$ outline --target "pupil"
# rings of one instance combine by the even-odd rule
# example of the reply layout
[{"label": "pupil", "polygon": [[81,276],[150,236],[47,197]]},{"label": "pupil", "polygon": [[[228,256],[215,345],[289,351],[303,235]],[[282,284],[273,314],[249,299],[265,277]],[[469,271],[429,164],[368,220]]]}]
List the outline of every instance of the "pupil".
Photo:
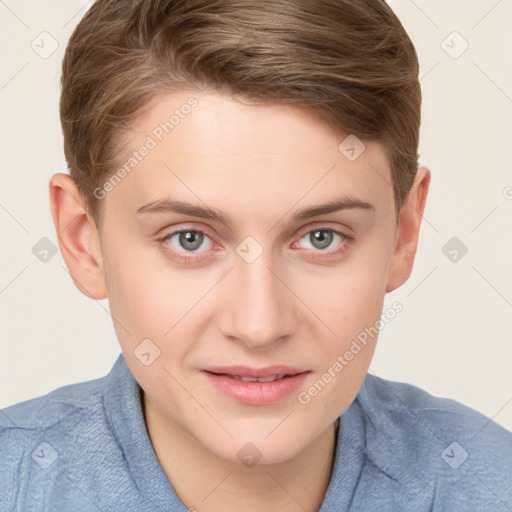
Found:
[{"label": "pupil", "polygon": [[[332,233],[329,232],[325,230],[317,230],[312,233],[312,236],[315,237],[314,244],[313,243],[314,246],[316,242],[320,242],[318,249],[319,248],[324,248],[329,246],[331,242],[332,238]],[[327,236],[323,234],[328,233]]]},{"label": "pupil", "polygon": [[180,238],[180,243],[182,243],[183,247],[192,250],[194,250],[201,246],[202,240],[202,234],[189,231],[187,232],[181,233]]}]

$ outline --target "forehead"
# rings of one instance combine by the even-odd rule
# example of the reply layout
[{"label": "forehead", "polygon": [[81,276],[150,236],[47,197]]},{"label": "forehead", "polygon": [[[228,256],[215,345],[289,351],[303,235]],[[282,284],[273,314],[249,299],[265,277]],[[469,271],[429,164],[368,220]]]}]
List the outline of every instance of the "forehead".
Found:
[{"label": "forehead", "polygon": [[[216,92],[179,91],[173,94],[158,96],[146,106],[143,113],[132,123],[130,132],[124,138],[125,140],[153,133],[153,138],[164,145],[167,139],[173,139],[182,149],[180,157],[185,157],[185,150],[194,145],[194,158],[209,157],[238,156],[242,157],[264,155],[288,156],[314,154],[330,152],[338,155],[337,145],[350,134],[341,131],[337,133],[303,109],[281,104],[250,104],[245,100]],[[201,143],[200,149],[189,136],[192,132]],[[368,142],[364,144],[375,146],[374,150],[381,150],[377,145]]]},{"label": "forehead", "polygon": [[304,207],[309,199],[330,199],[336,191],[371,202],[379,209],[393,208],[393,194],[390,172],[385,151],[378,143],[356,139],[348,133],[336,132],[303,110],[279,104],[253,105],[223,94],[192,91],[181,91],[155,98],[132,124],[123,137],[126,163],[133,152],[140,153],[143,145],[150,147],[143,158],[139,158],[125,181],[130,183],[117,188],[113,196],[124,192],[140,205],[166,195],[186,194],[188,199],[218,199],[228,194],[233,202],[233,192],[238,192],[241,198],[250,199],[254,207],[281,200],[290,205],[304,197]]}]

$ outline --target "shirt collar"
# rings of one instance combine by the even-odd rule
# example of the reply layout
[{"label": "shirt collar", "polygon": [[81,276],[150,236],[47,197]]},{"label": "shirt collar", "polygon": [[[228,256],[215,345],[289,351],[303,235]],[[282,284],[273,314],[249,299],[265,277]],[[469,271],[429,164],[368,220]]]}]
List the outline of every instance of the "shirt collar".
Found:
[{"label": "shirt collar", "polygon": [[125,458],[129,473],[141,496],[157,510],[166,511],[186,511],[187,509],[179,498],[165,474],[156,456],[147,431],[142,410],[142,390],[128,368],[124,356],[120,354],[106,380],[104,396],[106,414],[116,441]]},{"label": "shirt collar", "polygon": [[[379,486],[388,486],[398,501],[406,501],[422,490],[431,479],[438,462],[432,449],[438,439],[422,422],[420,418],[409,408],[383,379],[367,374],[355,400],[339,418],[335,457],[332,474],[320,512],[348,509],[365,465],[369,462],[380,474]],[[106,380],[104,394],[105,411],[117,443],[125,458],[128,470],[141,495],[158,509],[164,511],[187,510],[164,473],[153,449],[145,424],[142,408],[142,390],[127,366],[124,356],[120,354]],[[412,433],[422,432],[421,439],[417,439]]]},{"label": "shirt collar", "polygon": [[401,501],[405,503],[422,491],[437,475],[443,462],[440,455],[444,448],[443,441],[422,418],[417,408],[412,406],[415,400],[406,398],[401,390],[406,389],[405,384],[400,388],[396,383],[368,374],[352,406],[358,406],[365,426],[364,453],[367,460],[388,478],[388,485],[393,486],[393,493],[402,495]]}]

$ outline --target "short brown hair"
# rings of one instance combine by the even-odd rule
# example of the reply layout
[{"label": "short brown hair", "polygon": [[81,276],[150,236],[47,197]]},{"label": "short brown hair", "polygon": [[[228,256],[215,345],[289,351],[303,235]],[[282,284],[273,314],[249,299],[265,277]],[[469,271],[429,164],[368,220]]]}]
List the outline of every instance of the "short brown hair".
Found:
[{"label": "short brown hair", "polygon": [[64,152],[70,173],[98,227],[101,222],[101,205],[93,190],[115,173],[121,163],[119,142],[122,129],[128,127],[151,101],[160,95],[184,89],[208,88],[257,103],[287,104],[304,109],[333,129],[382,143],[391,169],[397,217],[416,174],[421,112],[421,91],[418,78],[419,64],[414,46],[398,18],[384,0],[96,0],[74,30],[66,49],[62,66],[60,114],[64,138]]}]

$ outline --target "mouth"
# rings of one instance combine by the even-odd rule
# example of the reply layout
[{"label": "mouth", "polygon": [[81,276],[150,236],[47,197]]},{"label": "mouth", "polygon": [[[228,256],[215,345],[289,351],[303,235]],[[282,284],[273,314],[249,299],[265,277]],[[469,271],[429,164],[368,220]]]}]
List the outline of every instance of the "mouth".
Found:
[{"label": "mouth", "polygon": [[272,375],[265,377],[245,376],[239,375],[235,375],[223,373],[207,372],[216,375],[220,375],[237,380],[244,382],[271,382],[295,375],[296,374],[286,374]]},{"label": "mouth", "polygon": [[246,366],[237,365],[235,366],[214,366],[203,368],[203,371],[220,375],[225,375],[229,377],[247,377],[253,379],[258,379],[270,377],[275,378],[281,378],[296,375],[310,370],[305,368],[301,368],[284,365],[276,365],[260,368],[253,368]]},{"label": "mouth", "polygon": [[303,383],[310,371],[281,366],[261,369],[253,369],[245,367],[213,368],[205,369],[200,372],[215,389],[230,398],[247,405],[268,405],[279,401],[287,397]]}]

